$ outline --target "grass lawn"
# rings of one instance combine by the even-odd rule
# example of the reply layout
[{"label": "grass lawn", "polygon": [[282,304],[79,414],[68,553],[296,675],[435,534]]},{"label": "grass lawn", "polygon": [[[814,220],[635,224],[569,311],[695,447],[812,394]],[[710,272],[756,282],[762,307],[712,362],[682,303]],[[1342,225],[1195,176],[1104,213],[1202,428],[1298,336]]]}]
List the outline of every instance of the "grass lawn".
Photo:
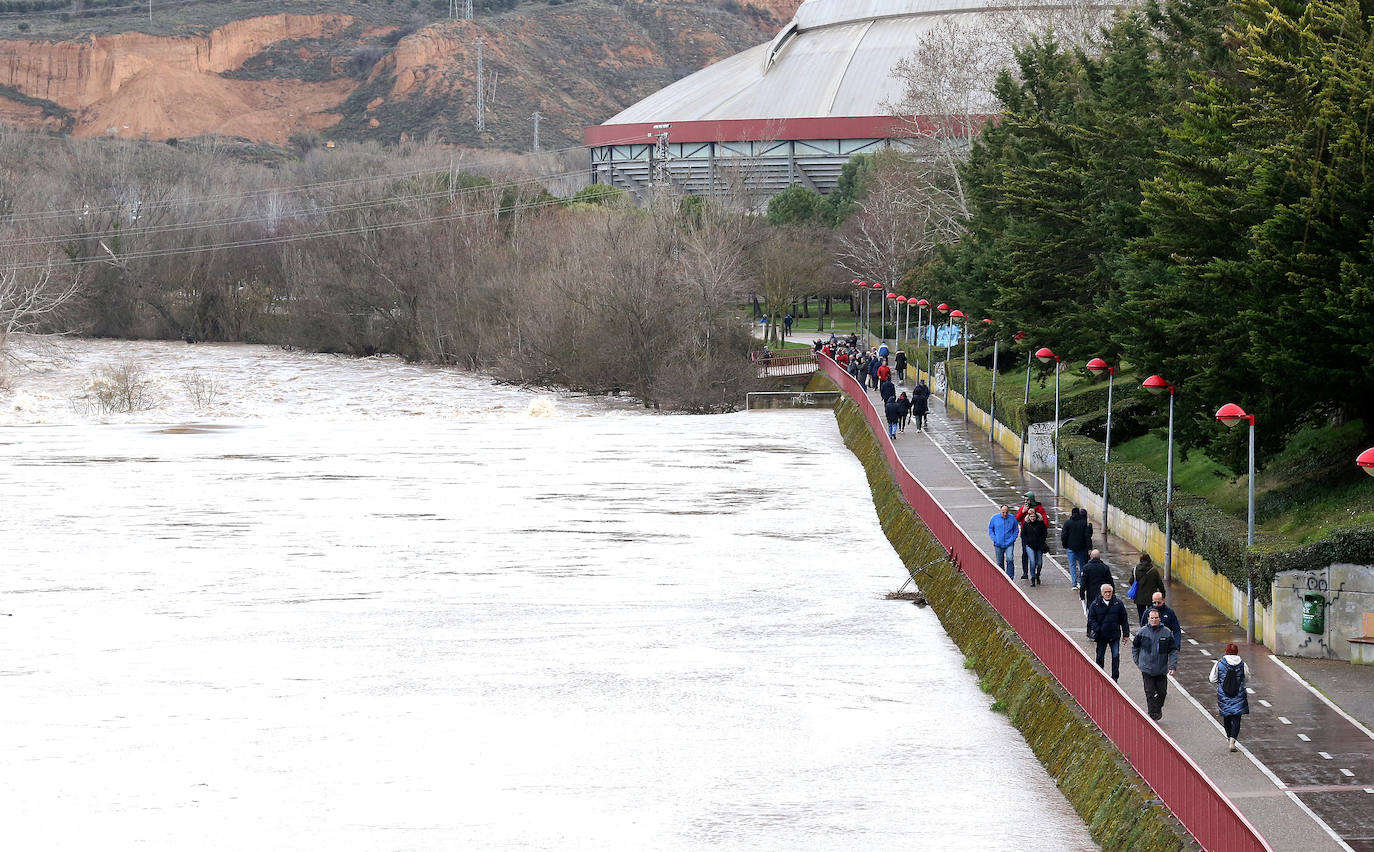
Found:
[{"label": "grass lawn", "polygon": [[[1176,448],[1174,471],[1174,488],[1206,499],[1225,511],[1245,517],[1248,502],[1247,483],[1244,476],[1238,478],[1228,469],[1199,452],[1193,451],[1186,460]],[[1163,477],[1167,471],[1167,439],[1151,433],[1113,447],[1111,456],[1113,461],[1140,463]]]}]

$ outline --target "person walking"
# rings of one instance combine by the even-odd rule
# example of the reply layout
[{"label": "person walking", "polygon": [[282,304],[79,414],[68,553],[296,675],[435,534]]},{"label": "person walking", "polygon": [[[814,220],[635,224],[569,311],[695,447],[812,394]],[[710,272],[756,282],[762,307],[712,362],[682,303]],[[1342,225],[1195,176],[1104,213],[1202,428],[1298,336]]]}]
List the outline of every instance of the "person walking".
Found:
[{"label": "person walking", "polygon": [[783,335],[785,340],[790,335],[794,322],[794,318],[789,312],[784,316],[783,321],[784,330]]},{"label": "person walking", "polygon": [[880,382],[879,387],[880,396],[885,404],[896,398],[896,391],[894,383],[889,379],[885,379]]},{"label": "person walking", "polygon": [[902,414],[899,423],[899,433],[904,433],[910,413],[911,403],[906,393],[902,392],[898,396],[897,400],[902,407]]},{"label": "person walking", "polygon": [[1009,506],[1003,504],[998,512],[991,517],[988,526],[988,534],[993,546],[995,563],[1005,572],[1008,578],[1015,581],[1015,570],[1013,545],[1018,537],[1020,526],[1012,514]]},{"label": "person walking", "polygon": [[1076,507],[1071,510],[1070,518],[1065,523],[1061,531],[1061,542],[1068,560],[1073,588],[1076,591],[1080,590],[1080,573],[1087,560],[1087,554],[1091,548],[1093,529],[1084,509]]},{"label": "person walking", "polygon": [[1150,607],[1158,611],[1161,617],[1161,622],[1165,627],[1169,628],[1174,635],[1176,641],[1181,647],[1182,635],[1182,630],[1176,614],[1164,601],[1164,592],[1157,591],[1152,594]]},{"label": "person walking", "polygon": [[[1041,514],[1031,512],[1027,516],[1021,532],[1023,546],[1028,555],[1028,569],[1030,585],[1035,586],[1040,585],[1040,576],[1048,535],[1047,527]],[[1027,578],[1023,572],[1023,579]]]},{"label": "person walking", "polygon": [[1096,661],[1100,669],[1104,668],[1105,651],[1110,646],[1112,661],[1111,677],[1115,681],[1119,680],[1120,666],[1120,644],[1122,640],[1130,639],[1129,620],[1125,606],[1114,594],[1114,587],[1109,583],[1100,585],[1099,594],[1087,609],[1087,637],[1096,643]]},{"label": "person walking", "polygon": [[871,386],[876,389],[879,385],[878,373],[881,362],[876,354],[870,354],[868,357],[867,368]]},{"label": "person walking", "polygon": [[1115,586],[1110,567],[1100,559],[1100,551],[1094,549],[1089,552],[1089,558],[1080,576],[1081,587],[1079,593],[1080,599],[1086,602],[1088,590],[1098,590],[1103,584]]},{"label": "person walking", "polygon": [[[902,406],[893,395],[892,397],[886,397],[886,402],[884,408],[890,438],[895,439],[898,427],[902,414]],[[891,381],[883,383],[886,387],[891,387]]]},{"label": "person walking", "polygon": [[1142,675],[1148,715],[1158,722],[1162,717],[1163,706],[1167,697],[1168,684],[1167,677],[1176,674],[1179,651],[1179,647],[1171,631],[1162,625],[1159,612],[1152,608],[1147,615],[1147,623],[1139,629],[1132,641],[1132,657]]},{"label": "person walking", "polygon": [[1156,592],[1163,593],[1165,589],[1163,578],[1157,566],[1153,561],[1148,553],[1142,553],[1140,558],[1133,572],[1133,582],[1136,586],[1136,592],[1133,599],[1136,604],[1139,624],[1144,625],[1146,611],[1150,605]]},{"label": "person walking", "polygon": [[908,362],[907,357],[903,350],[899,350],[895,353],[894,364],[899,380],[905,381],[905,375]]},{"label": "person walking", "polygon": [[1214,663],[1209,676],[1209,682],[1217,684],[1217,705],[1228,741],[1229,751],[1236,752],[1242,716],[1249,713],[1246,666],[1239,654],[1238,646],[1234,643],[1227,643],[1225,650],[1225,655]]},{"label": "person walking", "polygon": [[891,379],[892,375],[892,369],[886,364],[886,359],[883,358],[877,370],[877,375],[880,382],[885,382]]},{"label": "person walking", "polygon": [[1043,505],[1037,500],[1034,491],[1027,491],[1023,496],[1023,504],[1017,509],[1016,518],[1023,525],[1022,536],[1022,578],[1025,580],[1028,572],[1029,558],[1025,535],[1024,526],[1028,515],[1032,513],[1038,513],[1044,523],[1047,533],[1049,525],[1048,515]]},{"label": "person walking", "polygon": [[920,381],[912,393],[911,414],[915,420],[917,431],[924,431],[926,427],[926,420],[928,413],[928,404],[930,392],[924,381]]}]

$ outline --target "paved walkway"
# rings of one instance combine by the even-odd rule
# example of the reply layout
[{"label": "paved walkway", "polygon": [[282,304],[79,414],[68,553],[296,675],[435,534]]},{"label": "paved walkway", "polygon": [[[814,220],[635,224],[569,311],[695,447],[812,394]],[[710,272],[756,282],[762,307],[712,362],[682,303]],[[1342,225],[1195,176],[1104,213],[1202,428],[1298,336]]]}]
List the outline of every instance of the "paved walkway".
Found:
[{"label": "paved walkway", "polygon": [[[1170,589],[1169,602],[1180,618],[1184,638],[1177,676],[1172,679],[1161,727],[1233,801],[1276,850],[1348,850],[1374,852],[1374,694],[1374,668],[1339,662],[1279,660],[1261,645],[1245,646],[1244,630],[1178,582]],[[975,541],[987,542],[987,521],[1001,503],[1019,506],[1023,492],[1031,489],[1051,509],[1055,502],[1050,485],[1031,473],[1018,470],[1017,461],[979,429],[965,425],[957,404],[947,415],[943,400],[933,396],[928,430],[919,434],[910,428],[895,440],[901,459]],[[1216,712],[1215,687],[1206,681],[1213,663],[1232,640],[1240,646],[1250,672],[1251,713],[1243,719],[1239,753],[1230,753]],[[1048,556],[1039,587],[1016,581],[1029,599],[1093,654],[1095,647],[1084,638],[1084,608],[1073,590],[1062,554]],[[1123,597],[1139,553],[1124,541],[1111,536],[1104,554]],[[1143,684],[1123,642],[1120,687],[1143,708]],[[1331,700],[1323,697],[1294,668],[1318,684]],[[1050,531],[1053,545],[1058,552],[1058,529]],[[1135,609],[1126,601],[1135,632]],[[1058,507],[1065,516],[1070,506]]]}]

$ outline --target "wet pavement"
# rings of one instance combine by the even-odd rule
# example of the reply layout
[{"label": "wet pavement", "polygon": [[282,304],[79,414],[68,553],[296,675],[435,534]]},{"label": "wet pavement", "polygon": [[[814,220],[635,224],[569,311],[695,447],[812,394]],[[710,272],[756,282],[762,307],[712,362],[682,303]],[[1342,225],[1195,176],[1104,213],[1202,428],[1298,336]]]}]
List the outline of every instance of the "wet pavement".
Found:
[{"label": "wet pavement", "polygon": [[[1275,849],[1339,849],[1374,852],[1374,738],[1369,721],[1374,718],[1374,668],[1330,661],[1280,660],[1261,645],[1246,646],[1244,629],[1177,581],[1167,598],[1180,619],[1183,639],[1177,676],[1172,678],[1161,727],[1225,792]],[[1018,469],[1018,459],[990,440],[986,432],[964,422],[957,402],[947,412],[943,399],[932,396],[928,431],[899,433],[896,444],[905,464],[976,541],[987,541],[987,521],[1000,504],[1019,506],[1025,490],[1034,491],[1051,512],[1065,518],[1072,506],[1056,504],[1051,485],[1032,472]],[[1095,646],[1084,639],[1084,609],[1072,587],[1055,526],[1050,535],[1055,554],[1047,556],[1039,587],[1016,581],[1027,597],[1093,654]],[[1230,753],[1216,710],[1216,687],[1207,680],[1213,664],[1229,641],[1238,644],[1249,671],[1250,714],[1243,718],[1239,753]],[[1135,628],[1135,609],[1123,597],[1140,552],[1112,535],[1102,557],[1110,566]],[[1138,705],[1145,706],[1141,679],[1123,642],[1120,686]],[[1087,507],[1096,514],[1095,543],[1101,546],[1100,507]],[[1327,697],[1323,697],[1304,677],[1311,678]]]}]

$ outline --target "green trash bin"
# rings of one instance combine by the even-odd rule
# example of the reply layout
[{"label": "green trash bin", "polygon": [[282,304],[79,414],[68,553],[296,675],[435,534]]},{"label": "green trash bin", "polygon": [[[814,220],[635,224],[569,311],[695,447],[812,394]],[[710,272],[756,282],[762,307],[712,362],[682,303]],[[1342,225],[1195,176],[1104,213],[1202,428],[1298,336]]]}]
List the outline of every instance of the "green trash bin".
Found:
[{"label": "green trash bin", "polygon": [[1302,629],[1306,632],[1316,634],[1324,634],[1324,611],[1325,601],[1323,595],[1316,593],[1306,593],[1303,597]]}]

